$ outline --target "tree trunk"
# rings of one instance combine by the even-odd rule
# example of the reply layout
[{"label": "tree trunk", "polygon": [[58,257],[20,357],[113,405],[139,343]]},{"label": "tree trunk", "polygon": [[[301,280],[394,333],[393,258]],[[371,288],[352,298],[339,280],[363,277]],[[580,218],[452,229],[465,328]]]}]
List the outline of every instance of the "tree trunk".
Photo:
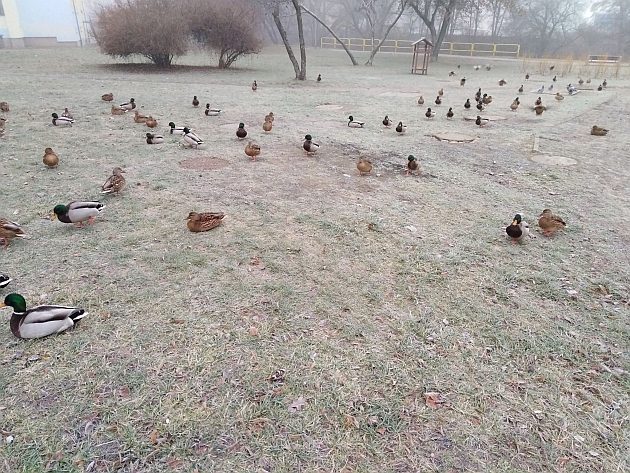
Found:
[{"label": "tree trunk", "polygon": [[437,39],[434,43],[434,47],[432,53],[432,59],[437,60],[441,46],[447,31],[452,18],[453,9],[456,4],[457,0],[450,0],[445,10],[440,29]]},{"label": "tree trunk", "polygon": [[297,79],[300,80],[306,80],[306,52],[303,27],[302,11],[298,0],[292,0],[293,5],[296,11],[297,23],[299,42],[301,61],[300,66],[300,70]]},{"label": "tree trunk", "polygon": [[400,11],[393,22],[389,26],[385,32],[383,36],[377,45],[373,49],[368,59],[364,65],[373,65],[373,59],[380,49],[383,43],[404,12],[407,5],[407,0],[402,0]]},{"label": "tree trunk", "polygon": [[288,39],[287,33],[280,19],[279,5],[276,5],[272,13],[273,18],[286,50],[290,60],[294,68],[295,74],[297,80],[301,74],[300,67],[294,54]]},{"label": "tree trunk", "polygon": [[330,34],[341,44],[348,55],[353,65],[358,65],[357,61],[351,52],[341,40],[334,32],[334,31],[312,12],[302,5],[301,8],[304,12],[308,14],[329,31]]}]

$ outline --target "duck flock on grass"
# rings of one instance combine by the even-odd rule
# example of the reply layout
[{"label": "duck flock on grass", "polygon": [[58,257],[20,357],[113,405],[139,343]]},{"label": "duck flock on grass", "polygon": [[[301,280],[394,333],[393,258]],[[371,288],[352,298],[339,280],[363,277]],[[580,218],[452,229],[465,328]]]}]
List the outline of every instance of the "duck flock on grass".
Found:
[{"label": "duck flock on grass", "polygon": [[[11,331],[18,338],[39,338],[67,331],[88,314],[83,309],[74,307],[43,305],[27,309],[26,299],[16,292],[6,296],[0,306],[13,308],[10,324]],[[105,204],[97,201],[74,201],[67,204],[57,204],[49,215],[51,219],[81,227],[86,223],[92,225],[105,208]],[[190,212],[186,220],[188,230],[195,233],[209,231],[221,225],[226,215],[220,212]],[[134,97],[127,102],[111,106],[111,115],[124,115],[134,110],[134,122],[144,124],[149,128],[156,128],[159,124],[153,117],[139,114]],[[199,149],[205,142],[188,126],[178,126],[173,122],[169,122],[168,134],[182,137],[180,143],[185,148]],[[0,217],[0,244],[6,249],[14,238],[29,238],[20,224]],[[550,237],[566,227],[564,220],[545,208],[537,220],[543,235]],[[516,214],[511,223],[505,229],[508,238],[515,243],[523,243],[529,237],[529,226],[520,213]],[[101,194],[119,195],[126,185],[123,168],[116,167],[101,187]],[[53,127],[72,127],[76,121],[67,107],[61,115],[51,113]],[[477,111],[482,112],[493,102],[493,98],[478,88],[474,97]],[[313,136],[307,133],[301,146],[308,157],[315,155],[321,146],[313,140]],[[61,161],[52,148],[48,147],[44,151],[43,164],[51,169],[57,167]],[[244,153],[254,162],[261,153],[260,145],[254,141],[248,141]],[[408,155],[405,175],[415,175],[421,173],[418,161],[413,155]],[[360,158],[356,165],[360,176],[369,175],[374,167],[367,158]],[[146,143],[150,145],[164,144],[164,135],[146,132]],[[265,134],[273,131],[274,115],[271,111],[265,117],[262,127]],[[538,97],[531,109],[539,116],[547,109],[542,102],[542,97]],[[236,133],[237,140],[244,140],[249,136],[244,123],[239,123]],[[367,124],[349,115],[347,127],[361,129]],[[206,104],[204,114],[210,117],[220,116],[222,110]],[[558,77],[554,75],[552,82],[546,89],[544,85],[534,91],[541,95],[546,91],[551,94]],[[592,135],[605,136],[609,131],[594,124],[591,130]],[[444,102],[444,88],[439,88],[434,104],[439,107]],[[404,135],[409,128],[400,120],[394,130],[399,135]],[[7,286],[13,281],[8,275],[0,274],[0,289]],[[389,129],[396,123],[386,114],[381,125]],[[438,114],[429,106],[425,113],[426,120],[433,120]],[[477,114],[475,124],[479,127],[485,126],[490,121]],[[517,96],[508,108],[515,113],[521,104]],[[571,83],[565,88],[571,97],[580,91]],[[114,102],[113,92],[101,95],[102,102]],[[447,120],[452,120],[456,113],[450,105],[445,115]],[[8,102],[0,102],[0,111],[7,114],[10,110]],[[0,117],[0,138],[5,130],[6,117]],[[471,99],[467,98],[463,106],[466,111],[472,108]],[[194,108],[199,107],[200,102],[196,94],[191,102]],[[259,89],[258,83],[254,80],[250,88],[254,93]],[[605,79],[596,89],[600,91],[607,87],[608,83]],[[560,92],[555,92],[555,99],[560,102],[565,98]],[[416,103],[421,106],[425,104],[424,96],[420,96]],[[461,87],[466,85],[466,78],[462,77],[459,81]],[[501,79],[498,86],[507,86],[507,81]],[[519,94],[524,93],[524,84],[517,89]],[[580,77],[577,83],[581,86],[586,82]],[[456,76],[455,71],[450,71],[449,77]],[[526,82],[531,77],[528,72],[525,77]],[[321,74],[317,78],[317,83],[322,81]],[[585,84],[592,83],[590,77]],[[474,66],[475,71],[482,66]],[[486,66],[486,70],[491,70],[491,66]]]}]

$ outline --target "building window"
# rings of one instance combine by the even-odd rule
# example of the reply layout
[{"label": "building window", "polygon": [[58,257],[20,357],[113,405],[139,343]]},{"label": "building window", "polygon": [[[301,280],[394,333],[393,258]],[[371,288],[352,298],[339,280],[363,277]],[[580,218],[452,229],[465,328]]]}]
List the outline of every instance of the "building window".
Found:
[{"label": "building window", "polygon": [[0,16],[5,16],[2,3],[2,0],[0,0]]}]

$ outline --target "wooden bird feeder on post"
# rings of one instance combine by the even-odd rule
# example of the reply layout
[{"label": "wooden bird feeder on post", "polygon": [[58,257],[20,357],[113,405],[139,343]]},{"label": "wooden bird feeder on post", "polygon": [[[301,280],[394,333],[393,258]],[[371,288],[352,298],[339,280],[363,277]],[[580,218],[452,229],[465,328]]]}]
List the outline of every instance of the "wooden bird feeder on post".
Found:
[{"label": "wooden bird feeder on post", "polygon": [[428,66],[431,55],[433,44],[427,39],[424,37],[413,43],[413,54],[411,72],[413,74],[417,74],[426,75],[428,71]]}]

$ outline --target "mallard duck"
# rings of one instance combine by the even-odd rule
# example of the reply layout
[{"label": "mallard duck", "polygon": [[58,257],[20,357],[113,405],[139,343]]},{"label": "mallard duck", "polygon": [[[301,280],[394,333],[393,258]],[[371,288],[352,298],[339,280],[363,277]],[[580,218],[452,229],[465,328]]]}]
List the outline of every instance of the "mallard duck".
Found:
[{"label": "mallard duck", "polygon": [[588,78],[586,81],[587,84],[590,84],[591,82],[591,78]]},{"label": "mallard duck", "polygon": [[273,112],[269,112],[265,117],[265,121],[269,121],[273,123],[275,119],[274,113]]},{"label": "mallard duck", "polygon": [[25,233],[20,225],[16,223],[0,217],[0,240],[3,244],[4,248],[8,247],[8,246],[12,239],[17,238],[28,238],[27,234]]},{"label": "mallard duck", "polygon": [[515,100],[511,103],[510,108],[513,111],[517,111],[517,110],[519,106],[519,102],[516,100]]},{"label": "mallard duck", "polygon": [[146,143],[149,144],[161,144],[165,141],[162,135],[157,135],[150,133],[146,133]]},{"label": "mallard duck", "polygon": [[248,133],[247,132],[245,129],[245,124],[240,122],[236,131],[236,135],[238,139],[242,139],[246,138]]},{"label": "mallard duck", "polygon": [[450,71],[449,73],[449,77],[453,77],[457,74],[453,71]]},{"label": "mallard duck", "polygon": [[473,68],[475,71],[479,71],[481,68],[481,66],[479,65],[474,65]]},{"label": "mallard duck", "polygon": [[[184,135],[184,130],[188,128],[186,127],[176,127],[174,122],[169,122],[169,133],[171,134],[180,135]],[[189,131],[191,130],[188,127]]]},{"label": "mallard duck", "polygon": [[257,81],[255,80],[254,80],[251,86],[252,91],[256,91],[258,87]]},{"label": "mallard duck", "polygon": [[43,162],[47,167],[52,168],[56,167],[59,163],[59,159],[57,154],[49,147],[48,146],[45,150],[43,158]]},{"label": "mallard duck", "polygon": [[419,169],[419,165],[417,160],[416,159],[413,155],[409,155],[408,158],[407,166],[406,175],[412,175]]},{"label": "mallard duck", "polygon": [[183,132],[183,138],[182,140],[185,146],[195,148],[195,149],[204,144],[204,141],[187,127],[184,127]]},{"label": "mallard duck", "polygon": [[74,327],[76,323],[88,314],[84,309],[65,306],[44,305],[31,308],[27,310],[25,298],[19,294],[13,293],[6,296],[3,303],[0,303],[0,308],[7,307],[13,307],[13,313],[10,320],[10,327],[12,332],[17,338],[26,339],[33,339],[45,337],[54,334],[58,334]]},{"label": "mallard duck", "polygon": [[435,104],[437,105],[441,105],[442,101],[440,96],[438,95],[435,100]]},{"label": "mallard duck", "polygon": [[478,90],[475,95],[475,99],[478,103],[481,99],[482,95],[482,89],[480,88],[478,88]]},{"label": "mallard duck", "polygon": [[82,227],[82,222],[86,221],[90,224],[93,224],[96,217],[98,215],[105,209],[105,205],[97,201],[87,201],[83,202],[79,201],[74,201],[66,205],[60,204],[55,206],[50,217],[52,221],[56,219],[63,223],[72,223]]},{"label": "mallard duck", "polygon": [[600,136],[606,136],[609,130],[604,128],[599,127],[595,125],[594,124],[591,130],[591,135]]},{"label": "mallard duck", "polygon": [[101,96],[101,98],[103,101],[110,102],[114,100],[114,98],[113,93],[106,93]]},{"label": "mallard duck", "polygon": [[443,88],[440,88],[438,91],[438,96],[442,97],[444,94]]},{"label": "mallard duck", "polygon": [[542,214],[539,217],[538,224],[542,231],[545,236],[551,236],[556,233],[556,232],[565,228],[566,224],[562,218],[558,216],[553,214],[551,210],[547,208],[543,210]]},{"label": "mallard duck", "polygon": [[4,101],[3,101],[1,102],[0,103],[0,111],[3,112],[7,113],[11,110],[10,109],[8,102]]},{"label": "mallard duck", "polygon": [[118,194],[124,188],[126,184],[126,180],[122,175],[125,171],[119,167],[114,167],[112,174],[105,182],[102,186],[102,194],[106,194],[113,193]]},{"label": "mallard duck", "polygon": [[431,119],[437,114],[430,108],[429,107],[425,113],[425,117],[428,119]]},{"label": "mallard duck", "polygon": [[360,121],[355,121],[353,116],[351,114],[348,118],[348,127],[355,128],[363,128],[363,127],[365,123]]},{"label": "mallard duck", "polygon": [[407,126],[405,124],[404,126],[401,120],[396,127],[396,132],[400,135],[404,134],[407,130]]},{"label": "mallard duck", "polygon": [[7,286],[12,280],[8,275],[2,274],[0,272],[0,288],[3,288]]},{"label": "mallard duck", "polygon": [[492,68],[492,66],[488,64],[488,65],[485,66],[486,70],[486,71],[490,71]]},{"label": "mallard duck", "polygon": [[112,105],[111,110],[111,114],[114,115],[122,115],[126,114],[127,110],[114,105]]},{"label": "mallard duck", "polygon": [[65,110],[64,111],[61,116],[65,118],[73,119],[73,116],[67,107],[63,109]]},{"label": "mallard duck", "polygon": [[543,105],[536,105],[534,108],[536,115],[542,115],[542,114],[546,109],[547,108]]},{"label": "mallard duck", "polygon": [[419,105],[424,105],[425,101],[422,95],[418,98],[417,102],[418,104]]},{"label": "mallard duck", "polygon": [[209,103],[207,104],[206,105],[205,112],[204,112],[206,116],[219,116],[222,110],[220,109],[215,108],[211,108]]},{"label": "mallard duck", "polygon": [[198,107],[200,103],[196,95],[193,97],[192,103],[193,107]]},{"label": "mallard duck", "polygon": [[600,84],[597,89],[597,91],[601,91],[603,90],[603,86]]},{"label": "mallard duck", "polygon": [[146,122],[149,117],[141,114],[136,110],[134,113],[134,122],[137,123],[146,123]]},{"label": "mallard duck", "polygon": [[524,87],[525,86],[521,85],[518,90],[518,93],[523,93],[524,91]]},{"label": "mallard duck", "polygon": [[158,121],[151,116],[148,116],[145,122],[146,126],[150,128],[154,128],[158,126]]},{"label": "mallard duck", "polygon": [[271,121],[265,121],[262,126],[264,132],[271,132],[272,128],[273,125]]},{"label": "mallard duck", "polygon": [[540,98],[539,96],[535,102],[535,106],[541,105],[542,103],[542,101],[541,96]]},{"label": "mallard duck", "polygon": [[384,126],[389,128],[394,123],[389,119],[388,115],[386,115],[382,122]]},{"label": "mallard duck", "polygon": [[525,78],[525,80],[529,80],[530,76],[530,74],[528,73],[526,73]]},{"label": "mallard duck", "polygon": [[0,130],[4,130],[5,125],[6,121],[7,120],[3,117],[0,117]]},{"label": "mallard duck", "polygon": [[579,78],[578,83],[581,87],[584,83],[584,80],[581,78]]},{"label": "mallard duck", "polygon": [[509,237],[515,242],[522,242],[526,238],[529,233],[529,226],[526,222],[522,220],[522,216],[520,214],[516,214],[511,224],[506,227],[506,232]]},{"label": "mallard duck", "polygon": [[453,113],[452,107],[449,107],[449,109],[446,115],[447,117],[447,119],[452,119],[454,115],[454,111]]},{"label": "mallard duck", "polygon": [[543,84],[537,91],[537,93],[541,94],[544,93],[545,87]]},{"label": "mallard duck", "polygon": [[464,106],[465,109],[470,109],[471,107],[470,99],[468,98],[467,98],[465,103]]},{"label": "mallard duck", "polygon": [[555,64],[549,67],[550,72],[551,70],[552,72],[555,68]]},{"label": "mallard duck", "polygon": [[193,211],[189,213],[187,220],[187,227],[192,232],[204,232],[215,228],[220,225],[225,217],[225,214],[220,212],[206,212],[198,213]]},{"label": "mallard duck", "polygon": [[362,176],[366,174],[370,174],[372,169],[372,164],[369,160],[362,158],[357,162],[357,165],[356,165],[360,175]]},{"label": "mallard duck", "polygon": [[460,86],[464,86],[466,81],[466,78],[464,77],[460,79]]},{"label": "mallard duck", "polygon": [[476,107],[478,111],[483,111],[484,109],[483,104],[480,100],[478,103],[477,101]]},{"label": "mallard duck", "polygon": [[478,115],[476,118],[475,122],[477,126],[483,127],[484,126],[489,122],[487,119],[483,119],[482,117]]},{"label": "mallard duck", "polygon": [[312,136],[309,134],[305,136],[305,140],[303,144],[303,148],[307,153],[308,154],[315,154],[318,150],[320,146],[320,145],[312,141]]},{"label": "mallard duck", "polygon": [[322,81],[321,73],[320,75],[319,73],[316,80],[318,83]]},{"label": "mallard duck", "polygon": [[603,83],[602,81],[602,85],[605,89],[607,86],[607,79],[604,79]]},{"label": "mallard duck", "polygon": [[129,102],[126,102],[119,105],[120,108],[127,110],[132,110],[136,108],[135,98],[130,98]]},{"label": "mallard duck", "polygon": [[552,93],[554,88],[554,86],[552,83],[548,88],[548,93]]},{"label": "mallard duck", "polygon": [[66,127],[70,126],[74,123],[74,119],[62,117],[59,117],[57,113],[52,113],[52,122],[54,126],[62,127]]},{"label": "mallard duck", "polygon": [[559,101],[564,100],[564,96],[559,92],[558,91],[555,95],[555,99]]},{"label": "mallard duck", "polygon": [[251,158],[252,160],[256,161],[256,157],[260,155],[261,151],[261,150],[260,146],[256,143],[249,141],[245,148],[245,154]]},{"label": "mallard duck", "polygon": [[500,85],[498,86],[503,86],[507,84],[507,82],[503,79],[501,79],[498,84]]},{"label": "mallard duck", "polygon": [[490,95],[484,94],[482,101],[484,105],[488,105],[493,101],[493,97]]}]

